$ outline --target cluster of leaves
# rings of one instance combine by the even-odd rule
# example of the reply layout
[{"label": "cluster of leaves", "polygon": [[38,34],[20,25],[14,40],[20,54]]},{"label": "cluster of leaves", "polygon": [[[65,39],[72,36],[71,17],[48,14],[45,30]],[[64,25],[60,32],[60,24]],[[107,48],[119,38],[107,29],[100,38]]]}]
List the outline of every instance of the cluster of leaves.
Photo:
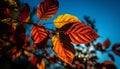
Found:
[{"label": "cluster of leaves", "polygon": [[[85,18],[89,25],[87,25],[80,21],[77,17],[70,14],[63,14],[54,19],[53,24],[55,25],[56,29],[51,30],[47,29],[44,25],[39,22],[40,23],[34,23],[30,21],[31,17],[30,8],[30,6],[26,3],[21,7],[17,0],[2,0],[4,1],[0,1],[0,47],[0,67],[4,69],[5,68],[18,68],[23,69],[21,68],[28,69],[36,69],[36,68],[40,69],[44,69],[51,64],[53,64],[58,63],[67,68],[74,68],[81,69],[93,67],[92,65],[93,63],[95,64],[94,67],[96,66],[96,68],[100,68],[101,63],[97,63],[97,58],[98,57],[94,56],[95,51],[92,51],[88,52],[91,45],[97,50],[104,50],[110,46],[110,41],[107,39],[103,44],[99,43],[95,45],[95,44],[92,43],[95,39],[99,37],[99,36],[94,30],[94,24],[91,24],[95,21],[90,21],[86,16]],[[43,0],[38,6],[36,14],[40,20],[47,20],[53,17],[57,12],[59,8],[59,4],[57,0]],[[88,50],[86,50],[88,51],[83,53],[83,50],[75,49],[73,44],[75,44],[79,46],[80,48],[79,44],[85,44]],[[26,23],[28,26],[32,24],[33,26],[30,32],[31,36],[32,37],[30,37],[25,34],[26,32]],[[117,49],[120,45],[120,44],[115,44],[112,49],[113,52],[115,52],[115,54],[120,55],[120,53],[118,49]],[[50,45],[50,50],[52,47],[52,49],[55,53],[54,55],[50,56],[49,51],[47,50],[49,47],[49,41],[53,43],[51,44]],[[103,67],[106,67],[110,62],[110,65],[113,64],[113,63],[109,61],[105,61]],[[30,38],[32,38],[34,44],[30,45]],[[110,54],[109,55],[114,61],[114,57]],[[104,45],[104,49],[103,47]]]}]

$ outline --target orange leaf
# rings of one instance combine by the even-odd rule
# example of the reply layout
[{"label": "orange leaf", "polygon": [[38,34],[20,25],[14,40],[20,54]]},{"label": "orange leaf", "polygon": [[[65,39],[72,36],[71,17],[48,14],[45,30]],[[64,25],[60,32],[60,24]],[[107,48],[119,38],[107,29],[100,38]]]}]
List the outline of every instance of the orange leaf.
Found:
[{"label": "orange leaf", "polygon": [[38,24],[34,26],[33,27],[31,31],[32,38],[34,41],[34,43],[38,43],[42,42],[46,37],[47,39],[48,33],[48,32],[43,25],[39,24]]},{"label": "orange leaf", "polygon": [[99,35],[91,28],[87,25],[80,22],[75,22],[77,23],[72,23],[64,25],[61,29],[60,27],[60,30],[70,37],[72,43],[77,44],[84,43],[82,44],[87,44],[99,37]]},{"label": "orange leaf", "polygon": [[20,12],[18,16],[18,19],[22,22],[28,22],[28,21],[30,18],[30,9],[28,4],[26,3],[22,10]]},{"label": "orange leaf", "polygon": [[110,45],[111,44],[109,39],[107,39],[103,42],[103,46],[106,48],[108,48]]},{"label": "orange leaf", "polygon": [[114,44],[112,50],[116,55],[120,56],[120,44]]},{"label": "orange leaf", "polygon": [[63,61],[71,65],[72,62],[74,57],[75,51],[73,45],[66,40],[65,39],[61,40],[60,39],[59,33],[56,34],[58,35],[56,35],[52,38],[53,48],[53,49],[59,58]]},{"label": "orange leaf", "polygon": [[38,63],[37,66],[38,69],[45,69],[45,63],[43,59],[42,58],[41,63]]},{"label": "orange leaf", "polygon": [[56,0],[45,0],[38,5],[37,14],[38,18],[42,20],[47,20],[54,16],[57,12],[59,7],[58,1]]}]

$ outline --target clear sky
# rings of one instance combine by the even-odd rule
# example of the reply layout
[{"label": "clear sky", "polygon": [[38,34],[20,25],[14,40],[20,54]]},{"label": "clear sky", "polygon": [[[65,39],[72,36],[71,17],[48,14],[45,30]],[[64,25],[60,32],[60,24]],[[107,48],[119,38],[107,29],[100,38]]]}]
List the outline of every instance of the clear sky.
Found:
[{"label": "clear sky", "polygon": [[[83,20],[83,16],[86,15],[91,17],[91,19],[95,19],[96,21],[96,28],[98,29],[98,33],[101,37],[96,41],[100,42],[98,41],[102,42],[107,38],[109,38],[111,40],[111,44],[118,43],[120,43],[120,30],[119,32],[120,28],[120,0],[58,0],[60,5],[58,6],[60,7],[57,13],[54,17],[47,21],[42,21],[46,23],[47,22],[53,22],[54,18],[56,18],[58,15],[68,13],[76,16],[81,20]],[[38,5],[42,0],[19,0],[25,3],[28,3],[30,6],[32,10],[33,7],[37,7]],[[110,60],[107,56],[108,56],[107,54],[103,54],[99,53],[100,60],[98,61],[102,62],[107,59]],[[120,62],[120,57],[115,55],[116,54],[112,54],[114,55],[116,60],[115,59],[115,64],[116,64],[118,68],[120,65],[119,60]],[[35,21],[39,20],[37,19],[39,18],[35,18]],[[50,25],[48,26],[47,24],[47,27],[50,27]],[[52,24],[51,26],[53,26]]]}]

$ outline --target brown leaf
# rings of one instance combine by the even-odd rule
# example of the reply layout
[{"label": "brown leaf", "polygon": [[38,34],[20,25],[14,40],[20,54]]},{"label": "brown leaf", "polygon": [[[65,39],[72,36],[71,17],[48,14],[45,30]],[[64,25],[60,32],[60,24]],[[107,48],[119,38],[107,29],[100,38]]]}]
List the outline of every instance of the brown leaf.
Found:
[{"label": "brown leaf", "polygon": [[45,0],[38,5],[37,14],[38,18],[42,20],[47,20],[54,16],[57,12],[59,7],[58,1],[56,0]]},{"label": "brown leaf", "polygon": [[105,65],[101,68],[104,69],[117,69],[114,63],[114,62],[107,60],[103,62],[103,65]]},{"label": "brown leaf", "polygon": [[72,62],[74,57],[75,51],[73,45],[66,40],[62,41],[64,40],[60,40],[60,38],[59,33],[53,37],[52,40],[53,45],[53,49],[59,58],[63,61],[69,64],[70,66]]},{"label": "brown leaf", "polygon": [[14,35],[16,44],[18,48],[20,48],[24,45],[25,41],[26,33],[25,28],[23,24],[18,24],[16,28],[15,33]]},{"label": "brown leaf", "polygon": [[30,18],[30,8],[28,4],[26,3],[23,8],[18,15],[18,19],[22,22],[28,22],[28,21]]},{"label": "brown leaf", "polygon": [[[87,25],[86,25],[81,22],[74,22],[76,23],[72,23],[64,25],[60,30],[70,37],[72,43],[77,44],[87,44],[91,42],[100,36],[91,28]],[[66,27],[71,26],[68,28]],[[73,25],[70,25],[71,24]],[[66,30],[67,30],[67,31],[66,32]]]},{"label": "brown leaf", "polygon": [[120,49],[117,48],[120,48],[120,44],[114,44],[112,48],[112,50],[116,55],[120,56]]},{"label": "brown leaf", "polygon": [[109,39],[107,39],[103,42],[103,46],[106,48],[108,48],[109,47],[111,43]]}]

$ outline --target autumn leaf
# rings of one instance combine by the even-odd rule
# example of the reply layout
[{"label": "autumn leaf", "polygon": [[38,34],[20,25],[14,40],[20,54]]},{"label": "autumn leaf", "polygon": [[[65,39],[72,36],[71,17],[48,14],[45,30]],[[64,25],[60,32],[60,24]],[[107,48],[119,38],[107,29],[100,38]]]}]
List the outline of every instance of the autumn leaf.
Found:
[{"label": "autumn leaf", "polygon": [[26,3],[23,8],[18,15],[18,19],[22,22],[28,22],[28,21],[30,18],[30,8],[28,4]]},{"label": "autumn leaf", "polygon": [[74,22],[76,23],[71,23],[64,25],[61,29],[60,27],[60,31],[66,33],[64,34],[68,35],[71,40],[72,43],[75,44],[87,44],[91,42],[100,36],[92,29],[92,28],[87,25],[82,23],[83,22]]},{"label": "autumn leaf", "polygon": [[37,14],[38,18],[42,20],[47,20],[54,16],[57,12],[59,7],[58,1],[56,0],[46,0],[42,2],[38,5]]},{"label": "autumn leaf", "polygon": [[103,65],[102,69],[117,69],[114,63],[114,62],[107,60],[106,59],[103,63],[104,67]]},{"label": "autumn leaf", "polygon": [[45,69],[45,63],[43,59],[42,59],[40,63],[37,63],[37,68],[40,69]]},{"label": "autumn leaf", "polygon": [[120,56],[120,44],[114,44],[112,48],[112,50],[116,55]]},{"label": "autumn leaf", "polygon": [[37,58],[35,56],[31,56],[30,58],[30,62],[34,65],[38,64],[37,63]]},{"label": "autumn leaf", "polygon": [[60,37],[58,32],[57,35],[56,35],[52,37],[53,49],[59,58],[63,61],[69,64],[70,66],[72,62],[74,57],[75,51],[73,45],[66,40],[62,41],[64,40],[60,40]]},{"label": "autumn leaf", "polygon": [[103,46],[106,48],[108,48],[110,45],[111,44],[109,39],[107,39],[103,42]]},{"label": "autumn leaf", "polygon": [[63,15],[59,15],[55,20],[54,18],[54,25],[58,28],[60,28],[65,25],[69,23],[77,22],[81,22],[80,21],[76,16],[69,14],[61,14]]},{"label": "autumn leaf", "polygon": [[9,8],[0,8],[0,20],[4,19],[9,18],[11,17],[11,13]]},{"label": "autumn leaf", "polygon": [[34,26],[33,26],[31,31],[32,39],[33,39],[35,44],[38,43],[42,42],[44,39],[48,37],[48,32],[43,25],[39,24],[38,24]]}]

